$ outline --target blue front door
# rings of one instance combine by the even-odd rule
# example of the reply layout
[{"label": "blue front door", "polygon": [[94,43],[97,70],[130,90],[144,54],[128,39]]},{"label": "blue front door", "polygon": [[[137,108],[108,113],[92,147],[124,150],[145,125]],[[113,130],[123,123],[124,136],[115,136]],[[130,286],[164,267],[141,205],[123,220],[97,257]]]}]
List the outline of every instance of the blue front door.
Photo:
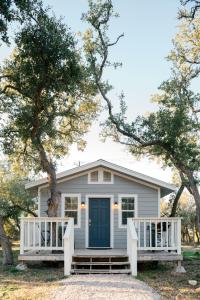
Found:
[{"label": "blue front door", "polygon": [[108,198],[90,198],[89,201],[89,247],[95,247],[99,248],[104,247],[110,247],[110,199]]}]

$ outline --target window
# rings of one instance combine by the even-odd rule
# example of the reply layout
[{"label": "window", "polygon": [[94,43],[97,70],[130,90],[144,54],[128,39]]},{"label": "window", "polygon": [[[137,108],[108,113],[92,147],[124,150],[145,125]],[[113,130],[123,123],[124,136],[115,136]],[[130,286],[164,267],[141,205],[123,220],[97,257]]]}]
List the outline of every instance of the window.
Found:
[{"label": "window", "polygon": [[111,172],[105,171],[103,171],[103,181],[106,182],[111,182]]},{"label": "window", "polygon": [[74,195],[70,194],[68,195],[63,195],[64,200],[63,205],[63,216],[66,217],[70,217],[74,218],[74,224],[76,227],[79,226],[80,222],[80,196],[78,195]]},{"label": "window", "polygon": [[93,171],[91,171],[88,175],[88,183],[91,184],[112,184],[113,182],[113,177],[114,177],[112,172],[104,170],[101,168],[98,169]]},{"label": "window", "polygon": [[137,216],[137,199],[136,201],[137,196],[135,195],[122,195],[119,197],[120,207],[119,211],[120,217],[119,215],[120,228],[122,225],[122,227],[127,225],[127,218],[132,218]]},{"label": "window", "polygon": [[90,173],[90,178],[91,182],[98,182],[98,180],[99,176],[97,175],[99,175],[98,172],[99,171],[94,171]]}]

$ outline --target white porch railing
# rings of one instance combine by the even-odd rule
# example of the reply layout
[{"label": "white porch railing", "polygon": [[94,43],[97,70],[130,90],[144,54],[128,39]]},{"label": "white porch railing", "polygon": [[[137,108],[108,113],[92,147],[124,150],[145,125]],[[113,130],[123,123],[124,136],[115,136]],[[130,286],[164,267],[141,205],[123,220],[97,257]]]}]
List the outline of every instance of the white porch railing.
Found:
[{"label": "white porch railing", "polygon": [[64,250],[64,243],[63,238],[67,227],[69,226],[71,218],[49,217],[30,217],[26,218],[21,218],[20,235],[20,254],[24,254],[26,250]]},{"label": "white porch railing", "polygon": [[134,224],[133,219],[129,218],[127,221],[127,253],[129,258],[131,269],[131,273],[133,276],[137,276],[137,243],[138,239]]},{"label": "white porch railing", "polygon": [[68,225],[65,231],[64,238],[63,236],[64,244],[64,275],[66,276],[70,275],[72,259],[72,257],[74,253],[74,220],[75,219],[71,218],[68,223]]},{"label": "white porch railing", "polygon": [[175,251],[179,254],[181,254],[181,218],[143,218],[132,218],[137,233],[138,239],[138,250],[170,250]]}]

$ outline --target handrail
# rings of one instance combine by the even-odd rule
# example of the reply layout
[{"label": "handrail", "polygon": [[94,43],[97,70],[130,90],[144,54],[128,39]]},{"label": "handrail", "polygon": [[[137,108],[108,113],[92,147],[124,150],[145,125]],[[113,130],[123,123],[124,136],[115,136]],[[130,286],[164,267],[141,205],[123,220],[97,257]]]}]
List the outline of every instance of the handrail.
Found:
[{"label": "handrail", "polygon": [[34,221],[39,220],[37,221],[44,220],[55,221],[59,221],[61,220],[66,221],[70,219],[69,217],[50,217],[46,216],[48,217],[20,217],[21,220]]},{"label": "handrail", "polygon": [[135,220],[162,220],[164,221],[167,220],[165,221],[170,220],[178,220],[183,218],[181,217],[136,217],[132,218],[133,222]]}]

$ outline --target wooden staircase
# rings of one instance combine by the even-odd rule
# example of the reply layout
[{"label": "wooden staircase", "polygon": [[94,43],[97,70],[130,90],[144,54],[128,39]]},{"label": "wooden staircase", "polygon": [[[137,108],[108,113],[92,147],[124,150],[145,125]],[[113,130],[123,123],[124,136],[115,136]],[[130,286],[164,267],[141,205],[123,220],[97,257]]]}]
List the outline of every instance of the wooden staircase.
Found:
[{"label": "wooden staircase", "polygon": [[71,273],[74,274],[102,274],[100,273],[107,274],[130,274],[130,265],[129,260],[127,255],[94,255],[96,256],[90,255],[74,255],[72,259],[72,266]]}]

